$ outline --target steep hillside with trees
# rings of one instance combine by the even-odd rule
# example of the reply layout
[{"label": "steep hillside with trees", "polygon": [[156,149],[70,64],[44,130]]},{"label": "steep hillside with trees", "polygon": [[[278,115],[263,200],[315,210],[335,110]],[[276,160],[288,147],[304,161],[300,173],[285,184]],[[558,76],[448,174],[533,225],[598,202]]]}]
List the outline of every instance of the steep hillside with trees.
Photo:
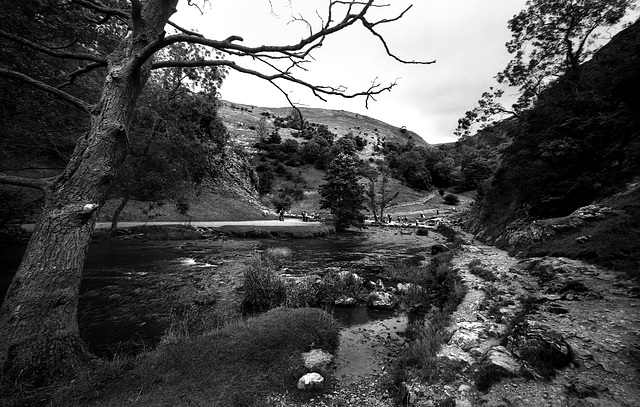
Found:
[{"label": "steep hillside with trees", "polygon": [[[515,238],[539,219],[566,217],[581,207],[598,203],[612,207],[617,220],[615,227],[597,231],[601,236],[608,235],[608,239],[596,239],[598,247],[587,249],[588,245],[559,252],[601,262],[612,257],[625,257],[637,268],[637,247],[615,247],[622,242],[629,242],[629,236],[639,237],[637,203],[628,197],[637,193],[635,183],[640,173],[640,31],[640,21],[616,35],[587,62],[570,71],[541,92],[533,108],[522,113],[510,133],[514,141],[504,151],[501,163],[491,180],[485,183],[479,191],[479,197],[468,226],[482,238],[518,251],[547,239],[560,239],[562,234],[553,233],[554,238],[538,231],[526,239]],[[572,235],[574,247],[580,234],[575,226],[562,229],[578,235]],[[537,254],[550,250],[539,247]],[[582,242],[592,238],[589,234]]]}]

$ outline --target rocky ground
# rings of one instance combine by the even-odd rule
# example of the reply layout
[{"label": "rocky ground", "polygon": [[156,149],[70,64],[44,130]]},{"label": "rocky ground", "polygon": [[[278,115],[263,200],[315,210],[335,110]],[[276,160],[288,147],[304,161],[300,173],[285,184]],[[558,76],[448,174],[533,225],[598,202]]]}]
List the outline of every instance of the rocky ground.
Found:
[{"label": "rocky ground", "polygon": [[[434,384],[427,384],[416,381],[407,385],[417,406],[453,405],[460,406],[629,406],[640,405],[640,314],[640,302],[637,286],[624,276],[573,260],[549,257],[518,260],[493,247],[475,244],[464,245],[453,266],[458,268],[469,288],[468,295],[453,316],[449,341],[439,352],[439,357],[463,363],[460,371]],[[471,272],[469,265],[472,261],[489,272]],[[548,355],[548,360],[543,360],[541,353]]]},{"label": "rocky ground", "polygon": [[[622,275],[574,260],[553,257],[517,259],[492,246],[485,246],[468,239],[468,244],[462,246],[453,264],[462,276],[469,289],[467,296],[454,314],[448,330],[449,340],[438,353],[438,374],[434,381],[427,383],[417,377],[406,383],[404,405],[424,406],[640,406],[640,302],[638,286]],[[383,369],[365,380],[338,387],[331,392],[303,403],[296,403],[281,395],[271,400],[270,405],[339,406],[393,406],[395,401],[384,387],[387,372]]]}]

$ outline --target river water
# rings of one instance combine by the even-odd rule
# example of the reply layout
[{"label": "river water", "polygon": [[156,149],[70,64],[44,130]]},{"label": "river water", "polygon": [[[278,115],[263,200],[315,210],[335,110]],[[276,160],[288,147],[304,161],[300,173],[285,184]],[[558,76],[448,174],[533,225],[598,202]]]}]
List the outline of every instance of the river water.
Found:
[{"label": "river water", "polygon": [[[401,260],[420,262],[428,258],[428,250],[432,244],[444,241],[441,236],[434,234],[428,237],[391,230],[380,229],[346,236],[291,240],[226,240],[175,242],[145,242],[113,240],[92,243],[84,269],[78,318],[83,338],[94,352],[107,357],[120,353],[133,353],[154,346],[171,323],[175,310],[194,305],[201,308],[221,306],[226,300],[231,305],[240,297],[236,295],[245,263],[256,253],[268,247],[288,247],[292,250],[291,261],[287,266],[287,272],[294,274],[323,274],[328,271],[348,270],[375,281],[386,263]],[[344,327],[336,363],[336,378],[348,382],[381,371],[385,358],[403,345],[402,333],[406,327],[406,317],[397,311],[382,311],[360,306],[349,308],[336,308],[334,314]],[[0,295],[2,299],[25,248],[21,245],[0,247],[2,261],[0,265]]]}]

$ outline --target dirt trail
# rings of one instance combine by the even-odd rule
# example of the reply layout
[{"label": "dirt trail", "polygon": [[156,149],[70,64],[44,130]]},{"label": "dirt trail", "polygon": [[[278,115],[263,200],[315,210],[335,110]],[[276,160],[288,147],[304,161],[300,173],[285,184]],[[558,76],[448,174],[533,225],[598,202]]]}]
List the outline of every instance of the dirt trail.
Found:
[{"label": "dirt trail", "polygon": [[[624,276],[577,261],[561,258],[545,258],[518,260],[509,256],[503,251],[490,246],[465,245],[454,261],[454,267],[458,269],[469,289],[467,296],[453,316],[450,328],[451,340],[439,351],[439,356],[462,363],[464,367],[453,379],[430,384],[415,382],[409,386],[417,397],[416,406],[433,406],[446,400],[455,401],[457,406],[640,406],[640,303],[637,286]],[[518,372],[511,377],[502,377],[485,392],[478,391],[475,385],[478,372],[488,362],[487,354],[493,351],[518,312],[522,310],[525,302],[533,307],[526,317],[527,321],[542,327],[548,332],[556,331],[568,343],[573,354],[573,361],[569,366],[557,370],[549,380],[526,378]],[[492,272],[497,280],[488,281],[470,273],[468,263],[474,260]],[[511,354],[513,365],[522,370],[523,363]]]}]

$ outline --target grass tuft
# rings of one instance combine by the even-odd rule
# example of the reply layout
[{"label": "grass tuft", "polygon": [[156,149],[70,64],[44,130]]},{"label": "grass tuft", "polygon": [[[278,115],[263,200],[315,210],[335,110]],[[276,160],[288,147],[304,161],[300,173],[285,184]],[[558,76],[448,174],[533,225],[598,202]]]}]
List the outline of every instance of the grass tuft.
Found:
[{"label": "grass tuft", "polygon": [[54,406],[77,406],[90,404],[99,407],[128,405],[145,406],[188,406],[201,405],[225,407],[238,406],[261,406],[268,395],[277,392],[288,392],[300,398],[304,397],[297,389],[297,380],[307,371],[303,364],[301,353],[317,348],[332,352],[339,346],[339,324],[331,315],[319,309],[309,308],[277,308],[255,317],[231,321],[220,327],[198,336],[176,330],[154,350],[132,358],[114,361],[93,372],[91,378],[80,380],[59,391],[49,405]]}]

